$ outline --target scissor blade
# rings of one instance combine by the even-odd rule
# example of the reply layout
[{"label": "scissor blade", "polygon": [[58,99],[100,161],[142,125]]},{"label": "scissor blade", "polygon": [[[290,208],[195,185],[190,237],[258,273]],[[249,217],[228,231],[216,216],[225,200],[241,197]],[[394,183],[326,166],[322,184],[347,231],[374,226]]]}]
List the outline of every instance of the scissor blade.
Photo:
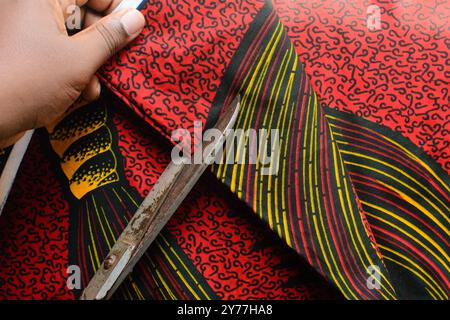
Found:
[{"label": "scissor blade", "polygon": [[[86,300],[97,300],[110,297],[116,290],[161,231],[209,165],[208,163],[194,164],[177,164],[171,162],[158,180],[112,248],[108,256],[102,264],[82,294],[81,299]],[[215,128],[222,133],[221,138],[208,143],[203,148],[205,160],[210,158],[218,149],[222,147],[236,120],[240,105],[238,96],[219,118]]]},{"label": "scissor blade", "polygon": [[123,0],[114,10],[113,12],[117,12],[123,9],[130,8],[137,8],[146,0]]},{"label": "scissor blade", "polygon": [[17,174],[28,147],[33,135],[34,130],[29,130],[25,134],[13,147],[1,174],[0,179],[0,215],[1,215],[15,180]]}]

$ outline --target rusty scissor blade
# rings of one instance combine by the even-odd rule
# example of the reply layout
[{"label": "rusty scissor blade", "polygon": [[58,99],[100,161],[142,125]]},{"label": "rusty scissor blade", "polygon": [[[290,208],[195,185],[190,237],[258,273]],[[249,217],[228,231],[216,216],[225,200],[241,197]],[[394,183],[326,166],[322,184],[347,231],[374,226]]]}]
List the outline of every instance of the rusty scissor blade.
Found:
[{"label": "rusty scissor blade", "polygon": [[[199,179],[209,165],[207,162],[199,164],[177,164],[171,162],[158,180],[112,248],[109,254],[82,293],[80,300],[98,300],[111,297],[116,290],[155,239]],[[222,133],[221,138],[205,144],[203,150],[205,159],[210,158],[218,149],[222,147],[235,123],[240,106],[238,95],[220,117],[215,127]]]}]

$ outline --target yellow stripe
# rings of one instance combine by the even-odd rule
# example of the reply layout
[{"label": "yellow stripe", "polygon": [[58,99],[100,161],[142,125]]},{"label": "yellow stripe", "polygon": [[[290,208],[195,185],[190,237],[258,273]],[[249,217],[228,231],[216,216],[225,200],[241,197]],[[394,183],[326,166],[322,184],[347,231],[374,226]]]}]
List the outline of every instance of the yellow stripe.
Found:
[{"label": "yellow stripe", "polygon": [[[378,210],[388,215],[401,222],[419,234],[424,238],[438,250],[446,259],[448,262],[449,257],[445,251],[432,239],[428,235],[412,224],[406,220],[383,208],[378,206],[364,201],[360,201],[365,205]],[[406,235],[428,251],[429,253],[443,265],[448,272],[449,270],[448,263],[446,263],[439,257],[441,256],[437,254],[422,242],[421,242],[402,228],[396,225],[391,222],[373,214],[367,213],[368,215],[377,219],[391,226]]]},{"label": "yellow stripe", "polygon": [[99,223],[100,226],[103,234],[103,236],[107,244],[109,250],[110,248],[111,250],[111,245],[110,243],[107,235],[101,218],[98,210],[97,209],[96,201],[95,200],[93,195],[91,194],[92,201],[94,205],[94,207]]},{"label": "yellow stripe", "polygon": [[[413,261],[406,256],[398,252],[397,251],[387,247],[380,244],[379,247],[384,250],[392,253],[401,258],[409,263],[412,267],[408,268],[407,269],[412,272],[419,278],[424,282],[437,294],[443,298],[441,295],[442,292],[445,296],[445,292],[442,289],[431,276],[422,270],[422,268]],[[422,275],[426,276],[432,283],[432,284],[423,277]]]},{"label": "yellow stripe", "polygon": [[112,230],[111,226],[106,216],[106,214],[103,207],[100,207],[103,216],[105,221],[106,221],[106,224],[108,228],[111,239],[116,239],[116,236]]},{"label": "yellow stripe", "polygon": [[161,251],[165,257],[167,262],[171,265],[174,271],[176,271],[176,272],[178,276],[182,281],[187,289],[192,293],[197,300],[200,300],[200,297],[198,295],[189,284],[183,275],[179,270],[177,270],[176,266],[170,258],[167,253],[161,245],[161,244],[158,243],[158,246]]},{"label": "yellow stripe", "polygon": [[[289,144],[289,136],[291,127],[293,112],[295,108],[291,107],[291,100],[292,90],[298,63],[298,59],[295,58],[290,80],[289,87],[289,92],[286,96],[286,100],[284,104],[284,108],[285,110],[283,120],[281,124],[280,141],[279,149],[280,154],[277,156],[283,156],[283,161],[281,165],[281,159],[278,159],[278,173],[281,174],[281,212],[277,211],[277,216],[281,215],[283,223],[284,238],[288,246],[292,247],[290,236],[288,229],[287,221],[286,200],[285,196],[286,182],[287,170],[285,170],[286,166],[285,167],[287,156],[287,147]],[[278,175],[276,179],[275,190],[275,199],[279,199]],[[290,112],[290,117],[288,121],[286,121],[288,116],[287,110],[291,111]],[[281,154],[281,147],[283,144],[284,141],[284,147],[283,154]],[[280,122],[278,122],[277,127],[280,127]],[[279,233],[282,234],[280,225]],[[276,203],[276,207],[278,207],[278,203]],[[288,125],[286,129],[286,122]]]},{"label": "yellow stripe", "polygon": [[154,271],[156,271],[156,267],[153,261],[150,257],[147,252],[145,254],[147,258],[150,263],[151,267],[150,272],[151,270],[150,274],[157,287],[158,290],[162,295],[164,299],[164,300],[168,300],[168,297],[165,293],[158,280],[158,279],[155,278]]},{"label": "yellow stripe", "polygon": [[[270,216],[274,215],[276,219],[277,223],[281,220],[279,218],[277,193],[278,191],[277,180],[278,182],[278,174],[275,179],[275,184],[273,189],[274,207],[274,213],[270,212],[271,210],[271,204],[272,192],[270,195],[268,205]],[[292,82],[293,78],[291,73],[287,86],[286,93],[284,99],[280,112],[286,117],[286,100],[290,95],[292,87]],[[292,46],[288,53],[289,58],[286,62],[286,67],[282,76],[282,79],[285,79],[286,72],[289,70],[288,67],[291,62],[293,55],[294,51]],[[277,102],[284,82],[280,82],[280,83],[275,100]],[[275,112],[272,112],[269,124],[267,128],[271,130]],[[268,175],[268,185],[272,187],[272,181],[273,175]],[[282,234],[280,225],[278,224],[277,229],[278,233],[282,239],[284,238]],[[276,128],[280,128],[280,123],[282,116],[279,116],[277,123]],[[263,159],[263,163],[265,162],[266,152],[263,152],[264,157]],[[273,169],[271,162],[269,169]],[[280,140],[282,137],[280,134]],[[283,174],[283,172],[280,173]]]},{"label": "yellow stripe", "polygon": [[[314,199],[314,196],[312,188],[313,188],[312,174],[312,170],[313,156],[316,155],[316,151],[315,153],[317,147],[314,142],[315,138],[315,134],[317,131],[317,129],[313,127],[318,123],[316,123],[317,115],[317,100],[315,94],[314,96],[314,101],[312,105],[311,104],[313,111],[312,117],[311,126],[312,135],[310,143],[310,150],[308,166],[309,188],[310,199]],[[314,214],[316,212],[315,203],[314,201],[310,201],[312,213]]]},{"label": "yellow stripe", "polygon": [[[263,63],[265,68],[268,68],[269,61],[271,61],[275,48],[272,44],[275,39],[279,39],[281,35],[281,24],[278,24],[275,31],[271,37],[266,48],[263,53],[259,61],[254,70],[248,73],[245,78],[243,83],[243,87],[246,88],[241,101],[243,106],[248,104],[247,103],[248,96],[252,97],[247,108],[251,108],[251,111],[245,108],[239,113],[239,117],[237,123],[242,123],[242,118],[245,114],[244,124],[246,124],[253,115],[255,111],[254,105],[255,105],[254,99],[256,99],[256,95],[252,96],[250,92],[254,89],[253,84],[258,75],[260,69]],[[220,169],[223,169],[222,178],[224,181],[226,174],[226,172],[229,167],[227,164],[230,162],[230,156],[231,155],[227,154],[227,160],[219,169],[219,177],[220,175]],[[248,79],[251,75],[250,83],[247,84]],[[262,82],[262,78],[261,76],[258,83]],[[267,54],[269,56],[266,58]],[[236,185],[232,183],[233,186]]]},{"label": "yellow stripe", "polygon": [[[323,245],[320,244],[324,258],[329,254],[333,263],[334,269],[331,268],[327,260],[327,265],[333,278],[343,294],[345,295],[347,299],[358,299],[357,297],[347,283],[347,278],[342,275],[342,264],[336,262],[335,256],[329,238],[331,235],[330,231],[325,228],[324,220],[325,218],[321,208],[321,206],[327,206],[320,194],[319,189],[319,183],[318,179],[320,174],[319,169],[321,160],[317,158],[320,151],[320,139],[319,135],[320,129],[317,108],[317,99],[315,99],[313,122],[310,126],[317,128],[314,131],[314,144],[316,147],[314,154],[314,161],[313,163],[315,168],[314,172],[315,182],[315,195],[312,195],[312,199],[316,199],[319,219],[328,250],[328,252],[324,250]],[[338,284],[338,280],[333,276],[336,272],[340,280],[344,285],[349,295],[345,293],[341,286]],[[316,233],[320,242],[320,233],[316,225]],[[315,226],[316,224],[316,216],[313,216]],[[325,126],[324,130],[326,130],[326,122]]]},{"label": "yellow stripe", "polygon": [[[443,187],[449,192],[450,192],[450,186],[441,179],[439,175],[424,162],[414,153],[395,141],[386,136],[377,133],[379,137],[398,147],[400,149],[410,158],[417,162],[425,168],[434,178],[438,180]],[[342,120],[334,116],[328,115],[327,114],[327,118],[340,121]],[[340,126],[333,124],[331,125],[339,128],[342,126]]]},{"label": "yellow stripe", "polygon": [[100,266],[100,261],[95,244],[96,244],[96,240],[95,242],[94,238],[91,224],[89,210],[87,202],[86,203],[86,209],[87,217],[89,232],[91,240],[92,247],[94,251],[94,255],[96,263],[97,264],[93,263],[93,267],[94,269],[98,269]]},{"label": "yellow stripe", "polygon": [[[286,141],[284,148],[283,155],[284,155],[283,160],[283,164],[280,169],[283,171],[282,176],[282,186],[281,191],[282,205],[282,209],[284,229],[287,244],[291,247],[293,247],[287,219],[288,212],[287,214],[286,195],[285,195],[287,184],[286,186],[286,182],[287,172],[282,169],[287,167],[288,151],[289,141]],[[291,113],[288,122],[288,127],[285,134],[289,135],[291,133],[292,127],[295,108],[295,100],[294,100],[290,109]],[[293,73],[297,70],[298,63],[298,59],[296,59],[294,68]],[[298,88],[299,91],[301,88],[302,82],[301,82]],[[285,124],[283,123],[283,129]]]},{"label": "yellow stripe", "polygon": [[132,282],[132,286],[134,290],[138,297],[138,299],[142,300],[146,300],[145,299],[141,291],[138,287],[134,281]]},{"label": "yellow stripe", "polygon": [[[347,294],[346,290],[344,290],[341,286],[339,282],[335,277],[335,273],[328,260],[327,255],[323,246],[322,240],[317,225],[317,220],[315,215],[313,215],[313,221],[316,234],[319,244],[320,247],[324,258],[330,274],[334,282],[339,289],[344,295],[346,299],[350,299],[350,298]],[[333,256],[331,253],[331,257],[335,258]],[[351,291],[349,292],[354,296]]]},{"label": "yellow stripe", "polygon": [[[354,215],[348,193],[348,187],[346,184],[346,180],[341,178],[344,173],[343,171],[341,175],[340,169],[338,163],[338,156],[342,165],[342,159],[339,153],[336,143],[335,143],[333,131],[328,127],[331,136],[333,153],[334,165],[336,169],[335,179],[338,181],[338,186],[342,185],[342,189],[340,187],[338,190],[339,198],[346,223],[354,247],[361,263],[365,267],[366,271],[369,265],[374,265],[371,258],[368,254],[363,244],[359,233],[355,224],[350,224],[342,190],[343,188],[346,193],[346,197],[349,204],[349,208],[351,211],[352,219],[353,223],[355,223],[354,219]],[[352,229],[354,229],[359,242],[364,252],[367,262],[363,258],[361,253],[356,243]],[[389,295],[394,299],[396,298],[394,294],[387,290],[381,282],[380,285],[386,292]],[[379,291],[382,296],[386,299],[388,298],[383,291]],[[382,273],[381,274],[382,278],[388,283],[391,284]],[[344,184],[341,184],[341,179],[343,180]]]},{"label": "yellow stripe", "polygon": [[[288,63],[286,60],[288,56],[288,52],[285,52],[282,61],[280,68],[278,70],[272,90],[269,99],[269,105],[266,110],[273,110],[276,105],[276,101],[278,100],[279,92],[279,84],[283,77],[281,74],[285,74],[287,69]],[[259,200],[259,211],[261,214],[264,212],[263,207],[263,187],[262,187],[265,177],[259,175],[260,163],[265,160],[265,156],[263,159],[258,159],[255,172],[256,172],[255,177],[255,183],[262,186],[259,189],[259,199],[255,196],[255,201]],[[267,208],[268,223],[272,230],[273,228],[272,213],[270,204],[270,199],[269,194],[264,194],[268,199]],[[273,112],[269,123],[267,123],[267,119],[270,112],[266,112],[263,121],[265,127],[270,128],[273,118]],[[265,145],[261,146],[261,143],[258,147],[262,148],[262,154],[265,154]],[[271,191],[271,186],[268,182],[268,193]],[[259,181],[256,180],[259,178]]]},{"label": "yellow stripe", "polygon": [[[199,282],[193,275],[183,261],[176,252],[163,235],[160,236],[160,237],[162,241],[164,241],[174,255],[181,264],[185,270],[186,272],[198,287],[207,299],[211,299],[211,298],[200,284]],[[191,292],[195,293],[194,291]]]},{"label": "yellow stripe", "polygon": [[140,205],[139,205],[126,189],[126,187],[125,189],[122,185],[121,188],[123,191],[133,203],[136,207],[137,208],[139,208]]},{"label": "yellow stripe", "polygon": [[[250,127],[250,122],[254,119],[259,93],[264,83],[265,77],[270,66],[270,62],[273,60],[273,56],[275,52],[276,47],[279,42],[281,38],[282,32],[281,24],[279,23],[277,26],[276,30],[278,30],[279,34],[274,40],[274,42],[271,46],[271,51],[265,50],[269,52],[267,59],[265,57],[266,51],[261,58],[261,62],[265,61],[264,67],[259,78],[256,86],[254,87],[252,83],[258,74],[258,67],[255,71],[250,84],[243,84],[246,89],[244,95],[252,97],[246,109],[251,111],[247,111],[244,123],[242,124],[242,128],[246,129]],[[238,190],[241,191],[242,189],[245,165],[242,165],[240,174],[241,178]],[[238,147],[238,151],[240,151],[242,147],[242,139],[239,140]],[[246,144],[248,143],[248,139],[246,136]],[[233,170],[233,176],[237,171]],[[239,197],[243,197],[240,192]]]},{"label": "yellow stripe", "polygon": [[430,172],[441,184],[448,192],[450,192],[450,188],[429,166],[413,153],[395,141],[385,136],[382,136],[384,139],[395,145],[404,151],[411,158],[418,162]]},{"label": "yellow stripe", "polygon": [[167,284],[164,280],[162,276],[158,270],[156,268],[155,270],[157,276],[160,280],[160,282],[166,290],[169,295],[169,296],[172,300],[176,300],[176,297],[171,290]]},{"label": "yellow stripe", "polygon": [[[416,183],[418,185],[425,190],[434,198],[439,202],[450,212],[450,208],[449,208],[433,193],[431,191],[405,172],[394,166],[388,163],[378,159],[359,153],[342,150],[343,153],[353,155],[358,157],[365,158],[384,165],[400,173]],[[401,184],[405,187],[418,195],[427,202],[448,222],[450,222],[450,218],[449,218],[431,201],[427,197],[423,197],[421,193],[412,187],[408,184],[394,177],[383,171],[381,171],[375,168],[372,168],[373,171],[380,173],[396,181]],[[437,224],[444,230],[446,229],[435,219],[433,215],[430,215],[429,218],[433,220]]]},{"label": "yellow stripe", "polygon": [[94,257],[93,258],[92,248],[91,250],[91,245],[88,245],[89,259],[90,257],[92,267],[96,270],[97,269]]}]

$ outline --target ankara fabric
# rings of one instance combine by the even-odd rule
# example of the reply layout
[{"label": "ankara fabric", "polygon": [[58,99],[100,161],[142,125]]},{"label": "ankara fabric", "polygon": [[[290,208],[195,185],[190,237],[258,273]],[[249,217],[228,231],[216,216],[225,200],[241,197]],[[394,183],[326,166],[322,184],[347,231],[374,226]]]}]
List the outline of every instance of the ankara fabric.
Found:
[{"label": "ankara fabric", "polygon": [[[374,299],[419,298],[449,299],[448,233],[450,204],[448,145],[449,101],[448,84],[449,62],[448,21],[434,12],[449,10],[446,4],[418,5],[404,2],[378,3],[383,19],[380,31],[368,31],[365,12],[368,2],[240,1],[146,1],[142,8],[148,25],[136,42],[104,66],[100,76],[120,100],[106,92],[99,103],[76,112],[35,139],[33,152],[45,154],[39,167],[19,177],[2,225],[0,293],[4,297],[74,298],[65,286],[65,265],[80,265],[85,286],[125,225],[168,162],[170,132],[179,127],[191,130],[196,119],[209,127],[238,92],[242,97],[242,108],[236,126],[243,129],[280,129],[280,154],[278,175],[264,177],[256,165],[218,165],[202,180],[120,290],[117,297],[169,299],[262,298],[325,298]],[[378,290],[367,287],[368,267],[375,266],[381,271]],[[142,119],[131,116],[124,103]],[[38,165],[28,161],[22,170]],[[28,209],[17,215],[19,206]]]}]

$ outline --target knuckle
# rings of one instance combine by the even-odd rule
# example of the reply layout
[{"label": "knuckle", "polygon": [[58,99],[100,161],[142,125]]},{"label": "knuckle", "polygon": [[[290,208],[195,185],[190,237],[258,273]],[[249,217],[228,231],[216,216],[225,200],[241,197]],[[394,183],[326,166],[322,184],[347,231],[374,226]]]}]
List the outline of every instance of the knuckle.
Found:
[{"label": "knuckle", "polygon": [[114,54],[120,49],[124,31],[119,22],[112,22],[107,25],[104,23],[99,23],[96,25],[96,29],[104,40],[110,55]]},{"label": "knuckle", "polygon": [[78,88],[75,86],[69,85],[64,87],[62,92],[63,92],[66,98],[66,99],[63,100],[67,100],[69,105],[80,98],[82,91],[82,87]]}]

